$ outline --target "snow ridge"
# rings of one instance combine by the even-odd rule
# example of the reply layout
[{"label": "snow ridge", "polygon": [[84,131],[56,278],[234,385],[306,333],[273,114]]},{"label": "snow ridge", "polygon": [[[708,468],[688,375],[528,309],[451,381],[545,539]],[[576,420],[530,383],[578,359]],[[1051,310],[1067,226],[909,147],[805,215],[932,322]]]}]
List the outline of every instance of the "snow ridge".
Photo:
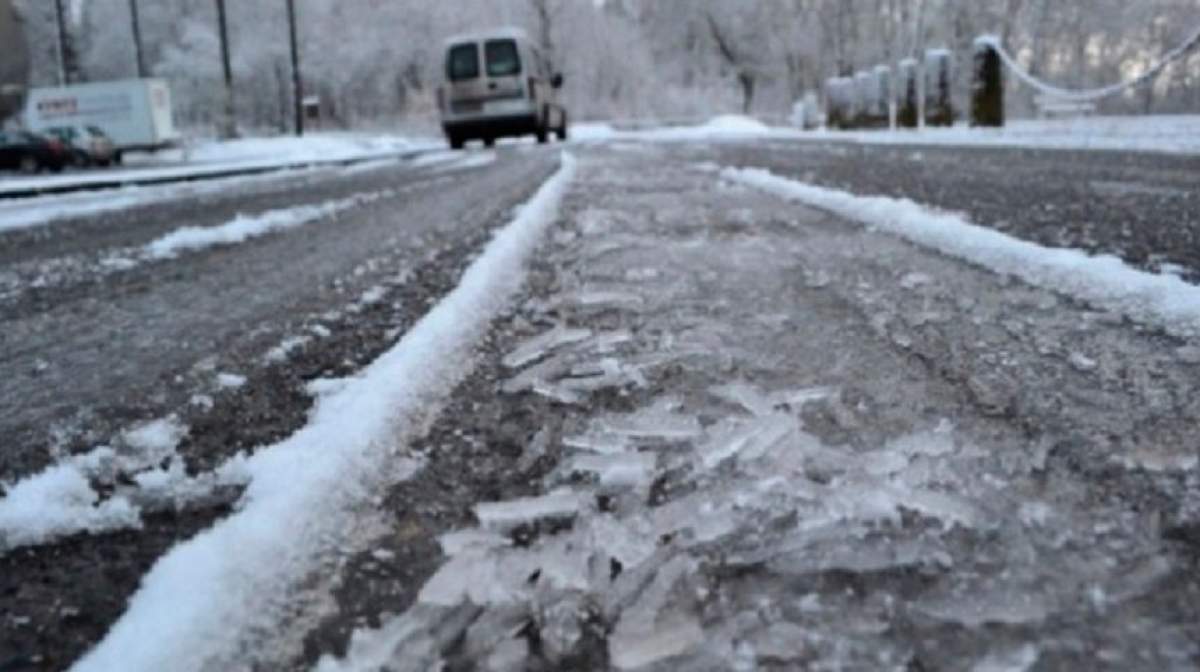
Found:
[{"label": "snow ridge", "polygon": [[145,256],[155,259],[167,259],[176,257],[180,252],[197,250],[220,245],[231,245],[278,231],[298,227],[321,219],[333,217],[344,211],[395,195],[392,190],[384,190],[318,204],[271,210],[255,216],[239,216],[224,224],[214,227],[182,227],[155,240],[145,246]]},{"label": "snow ridge", "polygon": [[726,169],[720,173],[725,178],[787,199],[817,207],[999,273],[1011,274],[1034,286],[1065,294],[1147,325],[1159,327],[1177,337],[1190,339],[1200,337],[1200,288],[1171,275],[1159,275],[1138,270],[1112,255],[1091,256],[1081,250],[1049,248],[971,223],[960,215],[939,211],[905,199],[858,196],[850,193],[803,183],[777,176],[764,169]]},{"label": "snow ridge", "polygon": [[411,477],[420,465],[403,451],[406,443],[420,434],[428,416],[473,367],[473,348],[525,280],[524,265],[554,218],[575,170],[575,159],[564,153],[560,170],[540,188],[465,272],[460,283],[398,343],[337,392],[321,398],[308,425],[281,443],[261,449],[244,463],[251,480],[235,514],[169,552],[147,573],[124,615],[101,642],[71,668],[79,672],[238,669],[255,666],[246,662],[271,656],[254,635],[276,631],[293,614],[287,607],[306,579],[313,576],[332,553],[355,544],[356,507],[361,508],[384,486]]}]

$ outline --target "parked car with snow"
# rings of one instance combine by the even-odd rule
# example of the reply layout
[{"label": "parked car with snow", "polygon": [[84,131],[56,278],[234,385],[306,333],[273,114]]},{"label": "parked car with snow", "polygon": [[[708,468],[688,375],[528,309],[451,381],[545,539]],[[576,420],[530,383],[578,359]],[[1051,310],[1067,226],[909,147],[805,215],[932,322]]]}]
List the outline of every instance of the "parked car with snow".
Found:
[{"label": "parked car with snow", "polygon": [[65,144],[69,151],[72,164],[78,167],[84,167],[93,165],[106,166],[111,165],[115,157],[115,146],[111,139],[100,129],[94,126],[63,126],[46,129],[46,134],[59,140]]},{"label": "parked car with snow", "polygon": [[486,33],[454,37],[446,41],[444,82],[438,89],[438,103],[443,129],[452,148],[459,149],[469,140],[478,139],[490,146],[499,138],[532,134],[543,144],[552,132],[562,141],[568,135],[568,113],[558,100],[558,92],[563,82],[562,75],[556,72],[537,46],[520,30],[504,29]]},{"label": "parked car with snow", "polygon": [[19,132],[0,132],[0,170],[17,170],[27,173],[34,173],[44,170],[60,172],[70,161],[69,153],[62,141],[19,130]]},{"label": "parked car with snow", "polygon": [[34,88],[29,93],[24,116],[25,126],[34,132],[44,132],[52,128],[69,127],[96,127],[111,139],[114,146],[113,162],[120,163],[126,151],[155,151],[176,145],[180,138],[174,126],[170,88],[166,81],[158,79],[138,79],[47,88]]}]

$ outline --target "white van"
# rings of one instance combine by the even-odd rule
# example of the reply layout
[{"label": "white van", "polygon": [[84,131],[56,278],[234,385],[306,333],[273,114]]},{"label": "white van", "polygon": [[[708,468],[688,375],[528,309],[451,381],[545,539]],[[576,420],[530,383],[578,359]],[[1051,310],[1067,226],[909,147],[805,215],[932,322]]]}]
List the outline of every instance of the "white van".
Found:
[{"label": "white van", "polygon": [[491,147],[497,138],[532,134],[543,144],[552,132],[561,140],[567,139],[568,114],[558,101],[558,90],[562,85],[562,76],[554,71],[539,49],[524,32],[517,29],[503,29],[485,33],[455,37],[446,41],[445,81],[438,89],[438,104],[444,133],[452,148],[459,149],[469,140],[478,139]]}]

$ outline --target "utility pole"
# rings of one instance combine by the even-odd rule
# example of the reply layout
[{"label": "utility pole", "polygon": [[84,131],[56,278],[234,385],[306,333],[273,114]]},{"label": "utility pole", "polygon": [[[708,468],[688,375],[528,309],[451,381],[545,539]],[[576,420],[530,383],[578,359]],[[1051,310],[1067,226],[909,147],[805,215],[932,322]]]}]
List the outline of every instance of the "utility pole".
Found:
[{"label": "utility pole", "polygon": [[220,132],[223,139],[231,139],[236,137],[235,106],[233,78],[230,55],[227,26],[225,0],[216,0],[220,44],[224,78],[224,106]]},{"label": "utility pole", "polygon": [[289,25],[292,71],[292,78],[294,102],[294,119],[296,136],[304,136],[303,84],[297,35],[297,24],[295,6],[295,0],[286,0]]},{"label": "utility pole", "polygon": [[137,74],[138,79],[146,78],[147,74],[144,57],[142,39],[140,27],[138,0],[129,0],[132,34],[134,43]]},{"label": "utility pole", "polygon": [[54,4],[56,13],[57,45],[56,53],[57,57],[58,73],[58,82],[60,86],[64,86],[68,83],[67,70],[67,29],[65,23],[65,15],[62,0],[54,0]]}]

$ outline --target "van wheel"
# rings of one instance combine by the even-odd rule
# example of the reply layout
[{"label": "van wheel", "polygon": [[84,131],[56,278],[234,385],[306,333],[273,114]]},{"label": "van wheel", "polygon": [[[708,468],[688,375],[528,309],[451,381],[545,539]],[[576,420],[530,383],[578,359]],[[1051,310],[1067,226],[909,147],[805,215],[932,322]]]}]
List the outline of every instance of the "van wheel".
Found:
[{"label": "van wheel", "polygon": [[493,137],[487,137],[483,139],[484,146],[490,148],[495,146],[497,140]]},{"label": "van wheel", "polygon": [[26,155],[21,157],[18,166],[19,172],[29,174],[37,173],[40,167],[38,160],[33,155]]},{"label": "van wheel", "polygon": [[449,144],[452,150],[460,150],[464,148],[465,142],[463,138],[456,136],[449,136],[448,139]]}]

